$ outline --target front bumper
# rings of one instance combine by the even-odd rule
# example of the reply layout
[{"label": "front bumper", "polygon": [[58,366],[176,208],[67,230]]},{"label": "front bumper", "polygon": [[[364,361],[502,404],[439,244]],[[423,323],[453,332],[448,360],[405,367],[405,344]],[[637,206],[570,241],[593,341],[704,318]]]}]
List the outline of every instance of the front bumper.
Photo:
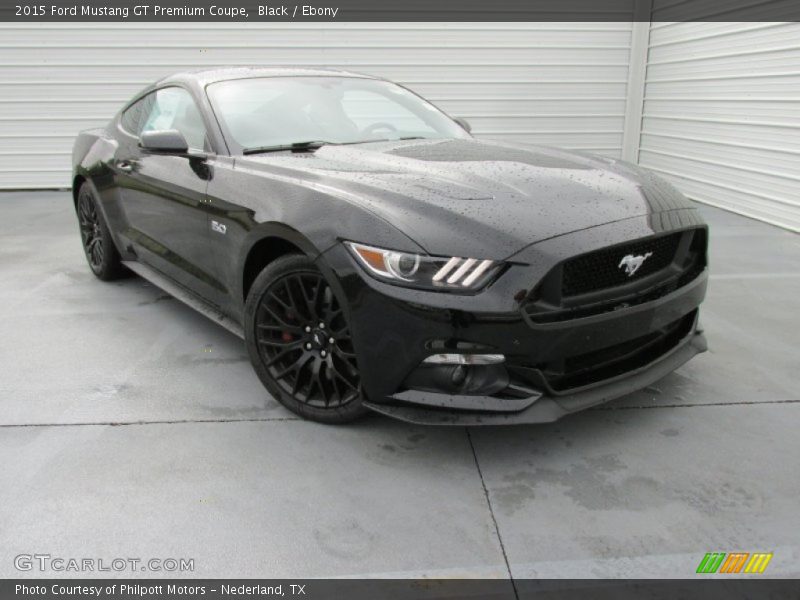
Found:
[{"label": "front bumper", "polygon": [[[481,425],[526,424],[553,422],[565,416],[609,401],[646,387],[670,373],[707,348],[706,339],[701,332],[693,331],[681,344],[655,362],[614,379],[605,381],[598,385],[562,396],[547,396],[541,393],[532,398],[529,407],[515,412],[466,411],[443,408],[432,410],[424,405],[435,399],[425,397],[425,392],[405,392],[401,395],[405,401],[419,404],[381,404],[369,402],[364,405],[375,411],[407,422],[419,424],[472,426]],[[473,401],[484,401],[487,406],[497,399],[468,397]]]},{"label": "front bumper", "polygon": [[[706,270],[684,286],[657,299],[621,309],[569,320],[539,323],[526,319],[520,307],[521,299],[549,268],[564,257],[558,248],[581,245],[573,238],[591,236],[588,242],[606,243],[617,229],[621,239],[629,239],[631,222],[624,229],[615,224],[605,231],[579,232],[541,245],[538,255],[549,258],[535,264],[515,265],[486,290],[473,297],[406,289],[382,283],[365,274],[340,244],[321,255],[319,263],[345,299],[367,407],[381,413],[415,423],[471,425],[548,422],[646,387],[706,349],[705,337],[697,330],[698,308],[705,295],[707,283]],[[514,390],[514,394],[471,395],[434,391],[409,386],[410,377],[426,357],[439,352],[503,353]],[[567,387],[550,386],[544,374],[551,365],[603,355],[610,350],[632,358],[609,370],[597,371],[595,381],[572,380]],[[669,333],[669,339],[640,353],[627,348],[638,340],[661,331]]]}]

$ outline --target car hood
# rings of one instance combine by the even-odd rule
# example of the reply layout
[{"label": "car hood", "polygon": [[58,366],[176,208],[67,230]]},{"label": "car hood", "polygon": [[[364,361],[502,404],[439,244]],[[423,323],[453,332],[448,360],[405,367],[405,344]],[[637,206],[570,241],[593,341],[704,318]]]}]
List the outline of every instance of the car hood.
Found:
[{"label": "car hood", "polygon": [[[424,140],[324,146],[314,152],[288,152],[242,157],[240,166],[272,176],[293,179],[296,183],[341,196],[392,223],[430,254],[504,259],[539,241],[594,226],[663,211],[692,206],[672,185],[648,172],[621,161],[550,148],[466,139],[462,140]],[[364,231],[358,241],[369,242],[369,231]]]}]

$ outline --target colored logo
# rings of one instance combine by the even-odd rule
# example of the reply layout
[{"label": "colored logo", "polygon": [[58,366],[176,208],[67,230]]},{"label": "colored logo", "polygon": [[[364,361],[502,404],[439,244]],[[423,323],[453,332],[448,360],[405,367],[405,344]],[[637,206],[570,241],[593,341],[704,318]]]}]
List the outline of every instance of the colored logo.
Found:
[{"label": "colored logo", "polygon": [[758,574],[763,573],[773,556],[773,553],[731,553],[714,552],[710,553],[706,553],[697,568],[696,572],[700,574],[712,574],[716,573],[729,574],[747,573]]}]

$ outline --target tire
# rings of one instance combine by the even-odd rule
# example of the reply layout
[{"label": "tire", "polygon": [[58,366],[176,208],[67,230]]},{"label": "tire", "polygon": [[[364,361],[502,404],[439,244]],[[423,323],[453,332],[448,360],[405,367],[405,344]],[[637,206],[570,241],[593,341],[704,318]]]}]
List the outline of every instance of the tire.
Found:
[{"label": "tire", "polygon": [[303,255],[291,254],[276,259],[259,274],[251,286],[245,306],[245,337],[251,361],[259,378],[267,389],[281,404],[302,417],[322,423],[337,424],[350,422],[363,416],[367,411],[362,404],[362,393],[356,357],[343,307],[327,280],[310,259]]},{"label": "tire", "polygon": [[85,182],[79,188],[76,204],[76,209],[83,248],[88,263],[95,276],[104,281],[117,279],[125,275],[125,271],[121,261],[120,256],[101,211],[96,196],[89,183]]}]

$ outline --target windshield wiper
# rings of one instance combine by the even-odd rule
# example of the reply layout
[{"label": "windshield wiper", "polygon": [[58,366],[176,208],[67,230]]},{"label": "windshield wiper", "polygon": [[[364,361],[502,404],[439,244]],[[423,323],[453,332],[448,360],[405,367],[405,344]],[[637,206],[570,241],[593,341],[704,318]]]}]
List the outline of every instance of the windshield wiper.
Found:
[{"label": "windshield wiper", "polygon": [[389,138],[379,138],[357,141],[359,142],[348,142],[351,144],[376,143],[377,142],[390,142],[411,140],[426,139],[436,139],[434,138],[429,138],[422,136],[405,136],[407,137]]},{"label": "windshield wiper", "polygon": [[334,142],[318,140],[306,141],[280,145],[246,148],[241,152],[245,155],[284,151],[299,151],[314,150],[326,145],[353,145],[377,142],[398,141],[421,139],[430,139],[422,136],[409,136],[392,139],[375,139],[361,140],[349,142]]},{"label": "windshield wiper", "polygon": [[317,149],[325,145],[334,144],[334,142],[315,140],[309,141],[297,142],[289,144],[269,146],[246,148],[241,152],[245,155],[292,150],[312,150]]}]

